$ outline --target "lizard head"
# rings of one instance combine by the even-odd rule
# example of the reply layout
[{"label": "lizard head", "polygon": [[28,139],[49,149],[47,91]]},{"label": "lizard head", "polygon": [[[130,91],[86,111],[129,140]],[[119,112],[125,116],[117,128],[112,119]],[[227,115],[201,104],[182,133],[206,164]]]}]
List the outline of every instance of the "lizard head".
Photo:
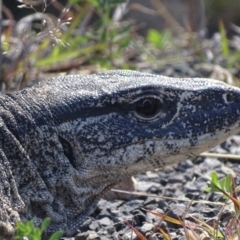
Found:
[{"label": "lizard head", "polygon": [[[6,129],[2,128],[6,158],[11,160],[11,168],[17,184],[18,192],[13,196],[21,196],[20,202],[24,202],[20,215],[21,219],[41,219],[48,216],[53,220],[48,231],[53,232],[59,229],[63,229],[66,235],[72,235],[83,221],[94,209],[101,194],[120,180],[128,176],[179,162],[194,157],[220,143],[233,134],[240,130],[240,93],[239,89],[215,80],[205,79],[180,79],[130,71],[120,71],[116,70],[87,76],[68,76],[51,79],[17,93],[11,93],[3,98],[7,111],[2,111],[1,117],[6,125]],[[17,188],[13,185],[12,192]]]},{"label": "lizard head", "polygon": [[57,122],[59,138],[64,147],[66,155],[77,170],[83,172],[93,173],[94,177],[105,175],[115,180],[137,173],[158,168],[196,157],[202,152],[209,149],[222,142],[231,135],[240,130],[240,90],[217,80],[203,79],[180,79],[130,71],[116,71],[105,72],[80,78],[75,76],[64,77],[61,90],[59,86],[51,99],[61,98],[61,102],[66,102],[66,106],[62,106],[62,111],[52,109],[53,116]]}]

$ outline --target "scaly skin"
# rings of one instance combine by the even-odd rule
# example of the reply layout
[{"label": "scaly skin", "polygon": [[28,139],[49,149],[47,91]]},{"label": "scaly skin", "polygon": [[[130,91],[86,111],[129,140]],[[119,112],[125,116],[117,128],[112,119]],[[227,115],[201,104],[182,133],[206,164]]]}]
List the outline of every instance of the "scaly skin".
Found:
[{"label": "scaly skin", "polygon": [[101,195],[120,180],[137,173],[160,168],[192,158],[222,142],[231,135],[237,133],[240,129],[240,90],[216,80],[204,79],[186,79],[170,78],[161,76],[130,71],[120,71],[116,70],[87,76],[69,76],[54,78],[41,83],[22,91],[0,96],[0,233],[2,238],[9,238],[14,234],[15,221],[34,219],[37,226],[47,215],[52,220],[47,234],[60,229],[64,230],[67,236],[72,236],[88,215],[93,212]]}]

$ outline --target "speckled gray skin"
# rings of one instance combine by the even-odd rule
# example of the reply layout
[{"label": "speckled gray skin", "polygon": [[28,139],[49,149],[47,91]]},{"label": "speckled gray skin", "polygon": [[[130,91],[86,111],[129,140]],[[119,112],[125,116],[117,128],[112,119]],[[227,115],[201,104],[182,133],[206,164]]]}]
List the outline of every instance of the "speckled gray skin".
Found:
[{"label": "speckled gray skin", "polygon": [[48,233],[61,229],[69,236],[75,233],[78,227],[87,216],[93,211],[100,196],[120,180],[134,174],[159,168],[182,161],[188,158],[192,159],[200,153],[213,147],[240,130],[240,90],[216,80],[204,79],[177,79],[131,71],[109,71],[98,74],[85,76],[72,76],[60,77],[48,80],[25,90],[0,96],[0,233],[0,237],[8,238],[14,234],[14,227],[17,220],[34,219],[37,225],[48,215],[52,220]]}]

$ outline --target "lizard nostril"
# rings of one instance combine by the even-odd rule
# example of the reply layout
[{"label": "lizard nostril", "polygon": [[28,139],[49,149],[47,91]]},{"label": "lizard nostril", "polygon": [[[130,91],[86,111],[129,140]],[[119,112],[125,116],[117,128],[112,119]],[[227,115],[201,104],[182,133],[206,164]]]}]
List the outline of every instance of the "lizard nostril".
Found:
[{"label": "lizard nostril", "polygon": [[232,93],[225,93],[223,96],[223,98],[225,102],[226,103],[230,103],[234,101],[234,97]]}]

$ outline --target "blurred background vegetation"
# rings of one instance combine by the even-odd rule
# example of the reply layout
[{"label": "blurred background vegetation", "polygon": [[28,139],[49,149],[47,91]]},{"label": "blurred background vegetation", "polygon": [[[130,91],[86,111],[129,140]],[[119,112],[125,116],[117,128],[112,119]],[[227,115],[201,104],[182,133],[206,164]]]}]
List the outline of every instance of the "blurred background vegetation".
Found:
[{"label": "blurred background vegetation", "polygon": [[240,2],[235,0],[130,0],[4,0],[0,3],[2,11],[1,28],[1,65],[0,88],[2,92],[14,90],[29,86],[42,79],[59,74],[86,74],[104,69],[134,69],[143,71],[154,72],[170,76],[201,77],[210,77],[226,81],[231,84],[238,84],[240,76],[239,68],[240,58],[240,14]]}]

